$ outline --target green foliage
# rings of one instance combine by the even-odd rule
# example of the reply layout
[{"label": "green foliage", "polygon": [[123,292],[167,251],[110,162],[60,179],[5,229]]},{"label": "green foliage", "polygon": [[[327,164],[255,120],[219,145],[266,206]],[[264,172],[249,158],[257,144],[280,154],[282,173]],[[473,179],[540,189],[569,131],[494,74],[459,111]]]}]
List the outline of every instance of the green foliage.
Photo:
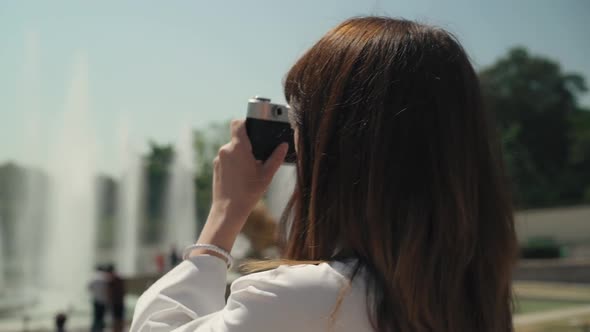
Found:
[{"label": "green foliage", "polygon": [[563,256],[562,246],[556,241],[551,237],[536,237],[528,240],[526,244],[521,248],[521,257],[529,259],[539,259],[558,258]]},{"label": "green foliage", "polygon": [[195,179],[196,193],[196,198],[197,214],[200,228],[206,220],[210,208],[212,196],[213,161],[220,147],[229,141],[230,137],[229,128],[229,121],[224,123],[214,124],[205,129],[195,130],[194,135],[194,144],[196,153],[197,165],[197,175]]},{"label": "green foliage", "polygon": [[570,149],[570,163],[576,176],[574,180],[579,181],[586,185],[579,188],[583,202],[590,203],[590,110],[584,109],[576,112],[570,116],[570,122],[571,128],[570,135],[570,139],[572,143]]},{"label": "green foliage", "polygon": [[[156,243],[163,232],[161,225],[164,218],[165,199],[169,178],[169,170],[174,158],[174,149],[172,145],[160,145],[151,141],[149,153],[144,158],[146,187],[144,200],[146,204],[146,222],[144,226],[144,241],[148,243]],[[209,212],[212,194],[213,161],[220,147],[229,140],[229,122],[220,124],[212,124],[204,129],[198,129],[193,132],[196,164],[196,174],[194,180],[194,184],[196,192],[195,203],[197,211],[197,219],[199,231],[205,221]]]},{"label": "green foliage", "polygon": [[12,163],[8,163],[0,166],[0,245],[4,247],[0,252],[6,252],[12,247],[12,243],[16,238],[4,236],[2,234],[14,234],[16,227],[16,221],[18,217],[18,211],[23,198],[24,190],[25,169]]},{"label": "green foliage", "polygon": [[118,202],[117,198],[119,194],[119,186],[116,180],[111,177],[104,175],[98,175],[97,180],[98,193],[97,220],[98,224],[97,231],[97,244],[99,248],[109,248],[115,245],[116,226],[118,214]]},{"label": "green foliage", "polygon": [[142,201],[146,204],[145,216],[146,222],[143,229],[143,241],[147,243],[156,243],[161,240],[160,236],[163,232],[161,220],[163,220],[165,211],[165,199],[169,177],[169,169],[174,157],[174,150],[171,144],[164,145],[160,145],[154,142],[150,142],[150,152],[144,158],[145,171],[144,173],[145,187],[144,196]]},{"label": "green foliage", "polygon": [[518,207],[524,208],[571,204],[577,204],[584,201],[584,193],[590,190],[589,164],[590,128],[589,112],[579,108],[578,99],[587,90],[584,78],[578,74],[564,73],[558,63],[544,57],[532,55],[524,48],[514,48],[504,57],[480,73],[482,92],[486,106],[495,114],[502,141],[507,168],[514,184],[514,189]]}]

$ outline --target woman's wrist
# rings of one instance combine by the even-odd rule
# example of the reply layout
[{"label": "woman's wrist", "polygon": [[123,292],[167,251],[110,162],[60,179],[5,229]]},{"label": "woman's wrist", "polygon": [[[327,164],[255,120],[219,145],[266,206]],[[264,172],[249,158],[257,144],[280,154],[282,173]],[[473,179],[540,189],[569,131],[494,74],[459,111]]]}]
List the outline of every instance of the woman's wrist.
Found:
[{"label": "woman's wrist", "polygon": [[[206,223],[199,237],[198,243],[215,245],[228,252],[230,252],[237,237],[247,217],[239,216],[241,215],[233,213],[223,206],[214,204],[211,209]],[[217,255],[205,249],[196,249],[191,252],[190,256],[193,256],[206,253],[207,254]]]},{"label": "woman's wrist", "polygon": [[200,255],[206,255],[215,256],[221,259],[226,262],[228,268],[232,268],[234,260],[230,253],[223,249],[215,245],[209,244],[197,243],[189,246],[185,248],[182,255],[183,259]]},{"label": "woman's wrist", "polygon": [[251,208],[239,206],[234,202],[224,200],[222,201],[214,202],[211,207],[207,222],[207,223],[218,224],[223,224],[223,227],[226,227],[234,229],[240,232],[248,217],[253,207]]},{"label": "woman's wrist", "polygon": [[188,256],[189,257],[193,257],[203,255],[208,255],[217,257],[224,261],[226,261],[226,258],[222,255],[214,251],[205,249],[203,248],[196,248],[198,249],[193,249]]}]

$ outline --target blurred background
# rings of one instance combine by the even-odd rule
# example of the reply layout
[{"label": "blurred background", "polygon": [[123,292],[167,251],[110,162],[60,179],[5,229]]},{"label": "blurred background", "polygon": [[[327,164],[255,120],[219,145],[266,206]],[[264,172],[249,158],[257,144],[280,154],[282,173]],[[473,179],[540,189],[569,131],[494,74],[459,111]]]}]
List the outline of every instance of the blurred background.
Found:
[{"label": "blurred background", "polygon": [[[89,330],[97,295],[97,281],[124,280],[124,290],[110,292],[109,298],[120,297],[126,307],[125,322],[129,323],[136,297],[160,275],[179,262],[181,248],[194,241],[207,216],[211,198],[211,163],[219,147],[227,140],[229,119],[245,117],[247,99],[258,94],[283,104],[282,78],[296,59],[329,29],[350,16],[376,14],[413,19],[445,28],[457,36],[471,56],[480,75],[486,105],[495,115],[513,188],[521,258],[515,272],[515,324],[518,331],[590,331],[590,96],[587,91],[590,74],[590,0],[458,1],[364,1],[360,0],[238,1],[103,1],[96,3],[77,1],[29,1],[3,0],[0,7],[0,331],[51,331],[63,322],[70,331]],[[282,167],[265,199],[253,213],[232,254],[240,258],[276,257],[275,225],[293,182],[293,168]],[[106,314],[107,329],[117,328],[116,320]]]}]

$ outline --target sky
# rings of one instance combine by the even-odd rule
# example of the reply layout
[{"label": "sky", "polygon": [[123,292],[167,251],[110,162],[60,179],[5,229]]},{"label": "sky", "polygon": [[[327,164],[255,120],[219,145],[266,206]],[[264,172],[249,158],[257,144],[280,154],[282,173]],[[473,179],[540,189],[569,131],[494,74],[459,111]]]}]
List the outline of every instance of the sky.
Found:
[{"label": "sky", "polygon": [[[114,175],[122,171],[121,146],[130,144],[135,151],[145,150],[149,140],[172,144],[189,128],[202,128],[213,122],[244,117],[248,97],[261,95],[283,103],[282,78],[296,59],[328,30],[348,17],[375,14],[406,18],[443,27],[457,35],[479,69],[492,64],[512,46],[525,45],[531,52],[549,57],[561,63],[565,71],[576,71],[590,79],[590,0],[503,0],[485,1],[463,0],[388,0],[375,1],[351,0],[228,0],[208,1],[190,0],[158,1],[58,1],[1,0],[0,5],[0,163],[11,161],[27,165],[42,165],[51,158],[55,139],[77,123],[63,119],[65,111],[80,93],[84,99],[72,103],[88,109],[80,121],[87,123],[81,126],[99,171]],[[587,95],[582,101],[590,106],[590,99]]]}]

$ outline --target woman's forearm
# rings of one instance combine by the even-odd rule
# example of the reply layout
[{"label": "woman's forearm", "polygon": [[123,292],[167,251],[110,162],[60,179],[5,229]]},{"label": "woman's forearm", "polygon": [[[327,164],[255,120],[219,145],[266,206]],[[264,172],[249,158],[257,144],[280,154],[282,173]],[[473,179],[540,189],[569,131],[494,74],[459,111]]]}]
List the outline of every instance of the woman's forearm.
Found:
[{"label": "woman's forearm", "polygon": [[[197,243],[206,244],[212,244],[230,252],[241,229],[240,227],[227,227],[227,225],[243,225],[247,217],[232,214],[227,208],[220,206],[213,206],[210,212],[206,223],[198,239]],[[191,257],[204,254],[208,254],[225,259],[222,255],[206,249],[200,248],[192,250],[190,254]],[[240,222],[242,218],[244,222]]]}]

